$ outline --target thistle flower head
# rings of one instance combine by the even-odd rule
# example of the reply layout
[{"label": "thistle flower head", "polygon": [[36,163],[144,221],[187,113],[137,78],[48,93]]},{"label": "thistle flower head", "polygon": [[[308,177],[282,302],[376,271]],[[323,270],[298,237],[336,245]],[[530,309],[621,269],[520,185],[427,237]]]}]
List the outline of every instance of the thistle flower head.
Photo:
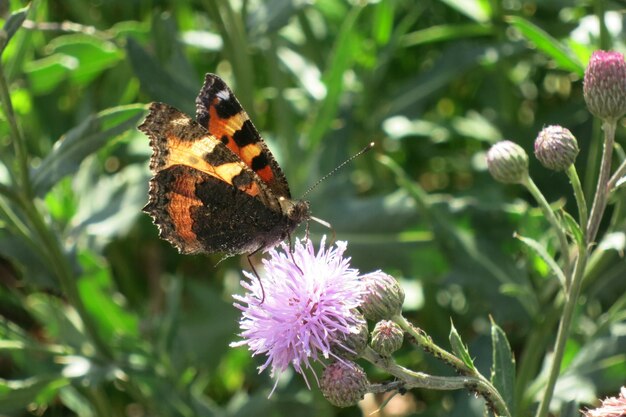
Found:
[{"label": "thistle flower head", "polygon": [[603,400],[600,407],[593,409],[585,411],[583,413],[585,417],[621,417],[626,415],[626,387],[622,387],[620,393],[619,397],[610,397]]},{"label": "thistle flower head", "polygon": [[542,165],[549,169],[557,171],[563,171],[567,169],[574,163],[579,151],[578,145],[576,139],[569,130],[557,125],[549,126],[541,130],[536,139],[534,147],[535,155]]},{"label": "thistle flower head", "polygon": [[336,362],[325,368],[320,386],[322,393],[327,400],[334,405],[340,407],[348,407],[356,404],[362,399],[367,390],[369,383],[365,373],[359,365],[351,362]]},{"label": "thistle flower head", "polygon": [[269,251],[270,258],[263,261],[265,272],[261,278],[265,294],[264,301],[261,283],[254,275],[244,272],[248,280],[240,282],[246,292],[243,296],[235,295],[235,306],[242,311],[240,326],[242,340],[230,345],[237,346],[247,345],[254,355],[266,355],[267,359],[259,368],[259,373],[271,366],[271,377],[277,377],[291,365],[296,371],[304,376],[304,370],[311,367],[312,362],[336,356],[330,348],[335,344],[341,344],[348,335],[359,332],[363,319],[357,310],[364,292],[357,269],[350,268],[349,258],[343,257],[347,244],[341,241],[326,249],[324,238],[317,253],[309,239],[296,240],[293,251],[285,244]]},{"label": "thistle flower head", "polygon": [[511,184],[524,182],[528,176],[528,156],[524,149],[512,141],[504,140],[493,145],[487,153],[487,166],[489,171],[493,178],[500,182]]},{"label": "thistle flower head", "polygon": [[626,114],[626,64],[624,61],[624,57],[621,53],[610,51],[595,51],[592,56],[588,65],[585,71],[583,89],[584,97],[589,111],[595,116],[604,120],[615,120]]}]

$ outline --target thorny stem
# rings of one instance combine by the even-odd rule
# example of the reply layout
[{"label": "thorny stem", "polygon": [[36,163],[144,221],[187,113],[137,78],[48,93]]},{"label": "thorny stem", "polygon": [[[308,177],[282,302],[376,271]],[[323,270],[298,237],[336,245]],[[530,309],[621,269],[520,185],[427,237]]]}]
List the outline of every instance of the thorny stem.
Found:
[{"label": "thorny stem", "polygon": [[603,152],[599,175],[595,195],[587,228],[587,242],[591,243],[595,240],[603,214],[607,204],[609,188],[609,180],[616,126],[616,120],[603,120],[604,141]]},{"label": "thorny stem", "polygon": [[399,379],[403,382],[402,386],[405,388],[421,388],[439,390],[455,390],[478,386],[481,382],[478,378],[462,376],[458,377],[447,377],[435,376],[420,372],[413,371],[398,364],[390,357],[386,357],[379,354],[369,347],[363,353],[361,357]]},{"label": "thorny stem", "polygon": [[454,368],[460,373],[471,379],[467,380],[472,384],[463,386],[483,396],[496,415],[501,416],[511,416],[510,412],[504,400],[494,386],[481,374],[475,369],[470,368],[457,357],[435,344],[431,339],[400,314],[392,318],[410,337],[411,341],[428,353],[441,360]]},{"label": "thorny stem", "polygon": [[564,355],[566,343],[569,333],[575,309],[578,303],[578,299],[587,261],[587,252],[583,244],[580,248],[578,257],[574,267],[573,275],[563,311],[556,338],[552,362],[544,394],[537,412],[536,417],[546,417],[548,413],[556,382],[560,373],[562,360]]}]

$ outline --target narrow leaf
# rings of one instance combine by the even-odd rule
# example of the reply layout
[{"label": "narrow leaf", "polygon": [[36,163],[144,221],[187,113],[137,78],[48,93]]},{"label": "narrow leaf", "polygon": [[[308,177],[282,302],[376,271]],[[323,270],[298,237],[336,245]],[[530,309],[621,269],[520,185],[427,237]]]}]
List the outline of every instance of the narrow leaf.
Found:
[{"label": "narrow leaf", "polygon": [[563,210],[561,210],[560,213],[563,220],[562,223],[564,223],[571,235],[577,243],[580,246],[584,244],[584,235],[580,227],[574,218],[570,214]]},{"label": "narrow leaf", "polygon": [[[187,114],[194,114],[195,110],[195,103],[194,99],[200,87],[200,82],[198,79],[197,88],[193,89],[188,85],[183,84],[171,74],[163,69],[163,65],[151,55],[137,42],[129,38],[127,44],[127,53],[134,72],[140,81],[142,89],[154,100],[168,103]],[[190,80],[190,84],[196,84],[196,83]]]},{"label": "narrow leaf", "polygon": [[0,56],[10,40],[21,26],[26,18],[30,5],[14,12],[6,21],[2,29],[3,34],[0,37]]},{"label": "narrow leaf", "polygon": [[491,319],[492,353],[493,354],[492,363],[491,381],[498,391],[504,400],[508,408],[512,411],[514,403],[515,367],[515,361],[509,343],[503,330]]},{"label": "narrow leaf", "polygon": [[527,40],[531,42],[540,50],[552,58],[558,65],[562,69],[573,72],[581,76],[584,74],[584,66],[567,46],[555,39],[542,29],[529,21],[518,16],[508,16],[506,21],[520,31],[520,32]]},{"label": "narrow leaf", "polygon": [[542,259],[546,262],[550,269],[559,280],[561,284],[565,289],[566,282],[566,278],[563,272],[556,262],[547,252],[544,246],[535,240],[534,239],[521,236],[522,235],[515,234],[514,237],[518,239],[534,252]]},{"label": "narrow leaf", "polygon": [[323,137],[329,130],[336,116],[339,107],[341,96],[344,90],[344,73],[351,66],[354,59],[356,51],[360,46],[359,41],[355,29],[362,7],[357,6],[350,11],[344,20],[340,31],[336,39],[329,65],[326,69],[323,78],[327,89],[327,93],[326,97],[322,103],[321,107],[315,115],[308,136],[308,142],[311,148],[316,148]]},{"label": "narrow leaf", "polygon": [[475,369],[475,367],[466,345],[463,342],[451,319],[451,328],[449,336],[449,340],[454,354],[463,361],[463,363],[471,369]]},{"label": "narrow leaf", "polygon": [[134,129],[142,115],[144,106],[126,106],[109,109],[92,116],[66,133],[59,141],[49,155],[45,157],[41,164],[32,174],[33,188],[38,196],[43,196],[62,178],[77,171],[84,158],[93,153],[109,142],[110,139],[130,129]]},{"label": "narrow leaf", "polygon": [[67,385],[69,382],[60,376],[50,375],[43,375],[20,380],[8,380],[0,379],[0,408],[4,413],[21,412],[28,406],[37,402],[38,397],[50,389],[57,390],[63,385]]}]

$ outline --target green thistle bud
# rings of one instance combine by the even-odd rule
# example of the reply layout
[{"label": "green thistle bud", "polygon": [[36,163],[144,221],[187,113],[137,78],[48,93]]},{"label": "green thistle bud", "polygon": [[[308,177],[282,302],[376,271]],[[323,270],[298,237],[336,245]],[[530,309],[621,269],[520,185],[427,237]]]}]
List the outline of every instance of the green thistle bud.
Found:
[{"label": "green thistle bud", "polygon": [[340,340],[334,340],[331,346],[331,351],[343,359],[352,360],[359,358],[367,346],[369,335],[367,324],[361,313],[356,312],[355,316],[361,317],[362,321],[356,327],[354,332],[348,334]]},{"label": "green thistle bud", "polygon": [[322,393],[327,400],[332,404],[339,407],[348,407],[357,404],[364,396],[367,391],[369,384],[367,377],[363,369],[356,363],[339,361],[333,363],[326,367],[321,378],[320,387]]},{"label": "green thistle bud", "polygon": [[583,90],[585,101],[590,112],[597,117],[604,120],[615,120],[626,114],[626,64],[624,61],[624,57],[621,53],[609,51],[595,51],[593,54],[585,71],[583,85]]},{"label": "green thistle bud", "polygon": [[380,271],[376,271],[362,277],[365,287],[365,294],[362,302],[360,308],[363,314],[368,320],[377,321],[384,319],[390,319],[394,316],[400,314],[405,296],[403,289],[401,288],[396,279],[391,276]]},{"label": "green thistle bud", "polygon": [[563,171],[567,169],[574,163],[579,151],[576,139],[569,130],[560,126],[555,125],[544,128],[538,135],[534,146],[535,148],[534,153],[543,166],[549,169],[557,171]]},{"label": "green thistle bud", "polygon": [[402,346],[404,335],[404,333],[401,327],[393,321],[385,320],[381,320],[376,325],[372,333],[371,345],[372,349],[384,356],[390,356]]},{"label": "green thistle bud", "polygon": [[493,178],[500,182],[510,184],[519,183],[523,183],[528,176],[528,155],[520,146],[511,141],[505,140],[497,143],[492,146],[487,153],[487,163],[488,169]]}]

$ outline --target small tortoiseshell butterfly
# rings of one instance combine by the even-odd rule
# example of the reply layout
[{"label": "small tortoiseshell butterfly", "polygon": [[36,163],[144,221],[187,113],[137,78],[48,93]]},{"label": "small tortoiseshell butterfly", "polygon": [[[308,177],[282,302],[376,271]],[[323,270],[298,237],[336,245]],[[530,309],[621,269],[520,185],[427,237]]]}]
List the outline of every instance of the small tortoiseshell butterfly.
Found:
[{"label": "small tortoiseshell butterfly", "polygon": [[233,93],[222,79],[213,74],[208,74],[196,100],[196,121],[170,105],[156,102],[151,104],[148,116],[138,128],[149,137],[153,152],[149,166],[154,175],[150,180],[149,201],[143,210],[152,217],[159,230],[159,235],[185,254],[222,252],[228,255],[252,253],[272,247],[286,239],[301,222],[311,218],[308,201],[292,200],[286,178],[261,137]]}]

